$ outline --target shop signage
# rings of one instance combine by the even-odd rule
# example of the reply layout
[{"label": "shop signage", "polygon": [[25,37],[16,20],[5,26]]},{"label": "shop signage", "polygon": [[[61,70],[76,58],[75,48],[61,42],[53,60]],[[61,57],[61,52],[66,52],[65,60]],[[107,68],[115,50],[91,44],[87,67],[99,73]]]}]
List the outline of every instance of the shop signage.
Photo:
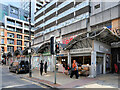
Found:
[{"label": "shop signage", "polygon": [[70,53],[78,53],[91,52],[92,50],[92,48],[83,48],[79,49],[74,49],[70,50]]},{"label": "shop signage", "polygon": [[47,56],[51,55],[50,52],[46,52],[41,55]]},{"label": "shop signage", "polygon": [[62,39],[62,43],[65,44],[67,44],[77,36],[78,35],[72,35],[74,36],[67,37]]},{"label": "shop signage", "polygon": [[61,55],[56,55],[59,56],[64,56],[64,54],[59,54]]},{"label": "shop signage", "polygon": [[102,51],[108,52],[109,50],[103,46],[99,46],[99,50]]}]

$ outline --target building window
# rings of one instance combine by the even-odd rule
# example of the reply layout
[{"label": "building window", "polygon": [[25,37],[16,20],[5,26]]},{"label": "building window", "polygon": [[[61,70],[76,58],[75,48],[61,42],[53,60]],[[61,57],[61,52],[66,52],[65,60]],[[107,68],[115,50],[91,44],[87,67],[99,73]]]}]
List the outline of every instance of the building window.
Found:
[{"label": "building window", "polygon": [[24,42],[24,46],[27,46],[27,43],[29,42]]},{"label": "building window", "polygon": [[11,37],[14,38],[14,34],[10,33],[7,33],[7,37]]},{"label": "building window", "polygon": [[4,39],[1,39],[1,44],[4,44]]},{"label": "building window", "polygon": [[7,44],[14,44],[14,40],[12,39],[7,39]]},{"label": "building window", "polygon": [[8,27],[7,30],[11,31],[15,31],[15,29],[10,27]]},{"label": "building window", "polygon": [[29,31],[24,30],[24,34],[29,34]]},{"label": "building window", "polygon": [[15,21],[9,20],[8,19],[7,23],[13,25],[15,25]]},{"label": "building window", "polygon": [[22,33],[22,29],[20,29],[16,28],[16,32],[21,33]]},{"label": "building window", "polygon": [[25,23],[24,28],[25,28],[29,29],[29,25],[26,25]]},{"label": "building window", "polygon": [[26,40],[30,40],[28,39],[30,38],[25,36],[24,39]]},{"label": "building window", "polygon": [[12,46],[8,46],[7,49],[8,52],[14,52],[14,47]]},{"label": "building window", "polygon": [[4,47],[1,47],[1,52],[4,52]]},{"label": "building window", "polygon": [[17,35],[17,38],[22,39],[22,35]]},{"label": "building window", "polygon": [[22,41],[18,40],[17,43],[17,45],[22,45]]},{"label": "building window", "polygon": [[1,36],[4,36],[4,32],[1,32]]},{"label": "building window", "polygon": [[96,9],[100,8],[100,4],[98,4],[93,7]]},{"label": "building window", "polygon": [[22,23],[18,22],[16,22],[16,26],[22,27]]},{"label": "building window", "polygon": [[17,47],[17,50],[22,50],[22,47]]}]

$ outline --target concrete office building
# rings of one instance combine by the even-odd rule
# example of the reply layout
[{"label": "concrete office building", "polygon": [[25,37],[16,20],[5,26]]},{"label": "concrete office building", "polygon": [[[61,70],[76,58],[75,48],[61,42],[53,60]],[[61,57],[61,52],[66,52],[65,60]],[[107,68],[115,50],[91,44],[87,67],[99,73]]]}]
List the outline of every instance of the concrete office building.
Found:
[{"label": "concrete office building", "polygon": [[[54,64],[53,57],[49,52],[50,51],[49,46],[50,36],[55,34],[57,42],[59,42],[66,45],[64,48],[64,52],[63,50],[59,53],[58,57],[58,61],[61,65],[63,62],[69,64],[71,67],[72,60],[76,59],[78,63],[87,64],[89,64],[91,68],[90,73],[90,77],[94,77],[99,74],[104,74],[111,71],[111,57],[110,59],[111,53],[111,46],[110,44],[115,41],[115,42],[119,41],[119,37],[116,35],[120,35],[119,31],[120,29],[119,25],[120,17],[119,13],[120,7],[119,2],[93,2],[88,0],[84,0],[80,3],[79,0],[68,0],[61,2],[61,0],[53,1],[55,0],[53,0],[42,8],[37,12],[35,14],[35,29],[36,27],[35,34],[34,47],[40,47],[37,51],[43,54],[37,58],[44,58],[44,60],[48,60],[49,61],[51,66]],[[105,31],[109,36],[104,35]],[[80,41],[76,38],[78,38],[83,41]],[[95,38],[91,39],[93,35]],[[99,29],[99,32],[95,31]],[[111,31],[113,32],[115,33],[111,33]],[[103,38],[102,36],[103,33]],[[86,40],[89,39],[91,40]]]}]

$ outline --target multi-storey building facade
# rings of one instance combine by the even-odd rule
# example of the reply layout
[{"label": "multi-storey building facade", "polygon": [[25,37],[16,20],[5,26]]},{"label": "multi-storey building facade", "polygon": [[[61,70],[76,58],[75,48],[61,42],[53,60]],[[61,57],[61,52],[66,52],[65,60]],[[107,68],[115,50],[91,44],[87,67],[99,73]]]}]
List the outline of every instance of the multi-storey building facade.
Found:
[{"label": "multi-storey building facade", "polygon": [[[29,23],[25,21],[14,18],[7,16],[5,16],[4,21],[4,28],[1,28],[0,31],[1,36],[0,40],[1,48],[0,46],[1,52],[1,57],[2,59],[2,54],[5,53],[11,52],[12,53],[16,51],[17,50],[24,50],[27,46],[28,41],[29,43]],[[34,38],[34,34],[33,25],[32,23],[32,28],[31,32],[32,36],[32,40]]]},{"label": "multi-storey building facade", "polygon": [[[31,14],[32,18],[31,21],[34,22],[34,13],[36,12],[42,7],[50,1],[48,0],[31,0],[31,5],[32,8],[31,9],[32,13]],[[21,8],[24,10],[29,11],[29,2],[30,0],[21,0]]]},{"label": "multi-storey building facade", "polygon": [[[35,37],[37,41],[38,37],[41,41],[40,42],[36,42],[35,40],[35,45],[39,45],[37,44],[43,41],[42,40],[41,35],[43,33],[47,36],[51,34],[56,35],[57,38],[59,36],[59,32],[57,30],[61,29],[61,34],[63,36],[68,35],[66,34],[73,32],[81,30],[79,29],[84,29],[81,31],[86,31],[84,30],[86,27],[86,21],[89,16],[89,2],[87,1],[81,2],[83,3],[78,2],[74,3],[76,2],[70,1],[58,2],[56,6],[56,2],[53,0],[53,1],[41,9],[40,11],[36,12],[35,17],[35,27],[38,28],[40,28],[35,31]],[[71,30],[65,29],[67,30],[62,30],[64,27],[68,28],[65,26],[69,26],[72,25],[78,25],[78,26],[71,28],[69,29]],[[45,37],[46,40],[49,40],[49,38],[50,37]],[[74,30],[75,29],[77,30]],[[74,35],[73,36],[74,38]]]},{"label": "multi-storey building facade", "polygon": [[[29,15],[28,11],[21,8],[19,8],[9,4],[8,5],[0,4],[0,8],[1,6],[0,11],[1,15],[0,16],[0,22],[4,23],[2,24],[0,24],[1,27],[2,25],[2,28],[0,30],[0,36],[1,34],[0,43],[0,52],[1,50],[0,57],[0,61],[2,58],[2,54],[5,53],[11,52],[12,53],[16,50],[18,49],[23,50],[25,49],[29,41],[29,30],[28,13]],[[34,33],[33,29],[34,25],[32,23],[32,38],[33,40]]]},{"label": "multi-storey building facade", "polygon": [[0,21],[3,21],[5,15],[8,16],[16,18],[21,20],[28,21],[28,11],[24,10],[21,8],[19,8],[9,4],[9,5],[0,4],[0,8],[1,6],[0,11],[1,15],[0,16]]},{"label": "multi-storey building facade", "polygon": [[[119,2],[94,2],[91,0],[84,0],[80,2],[78,1],[80,0],[68,0],[64,1],[58,0],[56,1],[54,0],[52,1],[43,7],[38,11],[35,14],[35,29],[36,27],[35,33],[34,46],[32,47],[37,47],[39,46],[43,47],[45,43],[49,43],[51,34],[52,35],[55,35],[57,41],[63,44],[64,44],[68,45],[66,46],[67,50],[61,55],[63,56],[58,57],[59,60],[64,61],[68,64],[72,65],[71,64],[72,60],[76,59],[79,63],[82,63],[87,64],[88,61],[92,68],[91,73],[92,73],[91,76],[94,73],[93,77],[94,76],[97,74],[105,73],[109,71],[110,71],[110,64],[111,60],[110,59],[108,60],[109,64],[106,65],[106,57],[109,58],[110,58],[111,52],[111,46],[106,44],[107,41],[104,42],[100,41],[93,41],[92,40],[93,44],[91,42],[92,47],[92,51],[88,51],[91,49],[84,49],[85,47],[82,48],[83,51],[79,52],[79,48],[80,50],[82,46],[84,46],[85,41],[81,46],[79,42],[79,44],[75,44],[77,43],[77,39],[75,42],[73,39],[74,39],[81,34],[86,33],[86,37],[90,37],[90,33],[88,32],[93,32],[97,30],[95,29],[100,29],[104,27],[106,27],[110,30],[114,32],[115,34],[120,35],[119,30],[120,30],[119,23],[119,17],[120,19],[119,10],[120,10],[119,5],[120,7]],[[53,63],[54,63],[52,56],[48,55],[47,57],[44,53],[43,56],[45,55],[45,59],[47,59]],[[73,48],[67,48],[75,45],[76,45],[77,45],[74,49],[74,51]],[[85,52],[84,51],[84,50],[88,50],[87,53]],[[85,36],[81,36],[82,39]],[[113,38],[112,36],[110,39]],[[47,52],[45,51],[46,54],[49,50]],[[73,40],[72,43],[71,40]],[[77,51],[76,52],[76,53],[73,52]],[[45,44],[48,45],[50,44]],[[77,46],[78,46],[78,50],[77,47]],[[108,51],[103,51],[106,50]],[[103,72],[102,70],[103,67]],[[96,64],[97,62],[97,66]]]}]

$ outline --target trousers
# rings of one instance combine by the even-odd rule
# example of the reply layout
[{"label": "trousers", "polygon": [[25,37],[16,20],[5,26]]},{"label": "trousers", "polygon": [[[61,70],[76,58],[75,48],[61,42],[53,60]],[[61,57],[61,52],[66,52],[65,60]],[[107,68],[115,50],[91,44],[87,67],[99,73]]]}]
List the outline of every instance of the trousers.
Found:
[{"label": "trousers", "polygon": [[78,78],[78,73],[76,69],[75,71],[71,71],[71,73],[70,78],[74,77],[72,76],[75,75],[77,80]]}]

